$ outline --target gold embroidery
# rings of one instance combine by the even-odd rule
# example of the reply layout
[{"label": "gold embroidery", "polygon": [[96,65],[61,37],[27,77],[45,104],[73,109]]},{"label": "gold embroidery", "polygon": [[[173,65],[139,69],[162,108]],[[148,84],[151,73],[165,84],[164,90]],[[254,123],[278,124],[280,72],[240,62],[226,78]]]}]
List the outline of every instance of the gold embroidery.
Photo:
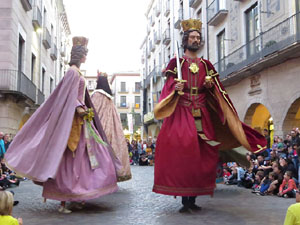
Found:
[{"label": "gold embroidery", "polygon": [[197,64],[196,63],[192,63],[189,67],[190,71],[195,74],[196,73],[199,71],[199,68]]},{"label": "gold embroidery", "polygon": [[261,145],[257,145],[258,150],[253,153],[257,153],[267,148],[267,146],[262,147]]}]

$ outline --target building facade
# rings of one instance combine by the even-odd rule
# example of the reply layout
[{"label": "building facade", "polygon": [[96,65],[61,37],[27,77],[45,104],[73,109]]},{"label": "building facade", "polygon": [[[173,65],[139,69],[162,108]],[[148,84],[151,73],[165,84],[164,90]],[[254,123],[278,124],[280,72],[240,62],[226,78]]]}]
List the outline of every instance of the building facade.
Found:
[{"label": "building facade", "polygon": [[[232,100],[242,121],[259,131],[267,128],[271,135],[277,135],[282,136],[286,134],[294,127],[300,127],[300,88],[298,84],[300,80],[299,35],[300,27],[300,0],[191,0],[187,1],[175,0],[151,1],[146,15],[148,19],[148,31],[141,48],[142,56],[144,116],[144,125],[150,137],[158,134],[161,123],[153,118],[153,107],[156,103],[164,80],[161,75],[161,70],[154,70],[156,64],[164,68],[169,60],[174,54],[174,40],[181,40],[181,35],[178,24],[181,20],[191,18],[198,18],[202,20],[203,46],[198,55],[210,60],[220,74],[220,78]],[[153,47],[153,43],[157,43],[155,37],[155,31],[161,27],[163,33],[161,41]],[[161,5],[161,13],[156,17],[157,5]],[[163,30],[170,28],[170,35],[164,35]]]},{"label": "building facade", "polygon": [[70,48],[69,38],[70,30],[65,9],[63,4],[63,0],[53,0],[49,1],[43,0],[3,0],[0,4],[0,107],[0,131],[7,133],[15,134],[19,127],[20,122],[25,113],[31,114],[50,94],[54,89],[66,70],[67,63],[69,59],[68,53]]},{"label": "building facade", "polygon": [[141,77],[139,73],[134,73],[128,72],[126,73],[117,73],[113,74],[110,80],[112,92],[114,96],[114,103],[120,116],[122,124],[124,130],[128,130],[127,136],[127,138],[137,138],[141,135],[142,129],[141,131],[142,125],[142,110],[141,103],[142,99],[141,98],[142,94],[141,81]]},{"label": "building facade", "polygon": [[207,18],[209,46],[208,56],[211,61],[219,72],[221,80],[230,96],[236,108],[241,119],[252,127],[260,131],[266,128],[271,134],[282,136],[286,134],[294,127],[300,127],[300,113],[299,109],[300,103],[300,64],[299,52],[300,48],[299,40],[300,36],[300,17],[299,12],[300,4],[299,0],[243,0],[238,1],[222,0],[215,0],[213,1],[208,1],[207,14]]}]

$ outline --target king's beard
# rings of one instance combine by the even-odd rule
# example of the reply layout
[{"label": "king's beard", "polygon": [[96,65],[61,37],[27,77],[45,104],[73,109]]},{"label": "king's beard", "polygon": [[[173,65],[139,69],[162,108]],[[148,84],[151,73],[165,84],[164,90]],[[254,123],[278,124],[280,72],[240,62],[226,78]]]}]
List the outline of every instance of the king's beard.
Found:
[{"label": "king's beard", "polygon": [[198,43],[194,43],[191,45],[187,45],[187,50],[191,51],[192,52],[196,52],[200,49],[200,45]]}]

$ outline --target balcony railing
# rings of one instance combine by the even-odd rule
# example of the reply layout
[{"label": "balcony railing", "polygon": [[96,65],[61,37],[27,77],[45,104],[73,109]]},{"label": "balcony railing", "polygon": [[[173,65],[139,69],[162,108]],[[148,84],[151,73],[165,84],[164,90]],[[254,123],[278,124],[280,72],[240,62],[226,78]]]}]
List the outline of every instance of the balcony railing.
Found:
[{"label": "balcony railing", "polygon": [[160,7],[162,6],[158,5],[157,4],[155,11],[156,16],[158,17],[159,16],[161,12],[161,8]]},{"label": "balcony railing", "polygon": [[161,37],[160,32],[155,32],[154,35],[154,40],[155,44],[159,44],[161,40]]},{"label": "balcony railing", "polygon": [[164,15],[167,17],[170,13],[170,0],[167,0],[165,4],[165,8]]},{"label": "balcony railing", "polygon": [[207,11],[208,19],[208,23],[209,25],[214,26],[218,25],[221,21],[223,21],[226,16],[227,16],[228,12],[226,5],[227,1],[225,0],[215,0],[208,6]]},{"label": "balcony railing", "polygon": [[120,108],[129,108],[129,107],[128,103],[124,102],[119,103],[121,102],[117,103],[117,107]]},{"label": "balcony railing", "polygon": [[42,28],[42,15],[40,10],[38,6],[34,6],[33,11],[33,16],[32,23],[35,29]]},{"label": "balcony railing", "polygon": [[132,103],[132,108],[135,109],[140,109],[141,106],[140,103]]},{"label": "balcony railing", "polygon": [[[229,82],[232,80],[238,80],[242,79],[242,74],[247,74],[244,72],[239,75],[239,72],[248,67],[247,76],[266,68],[284,61],[293,54],[300,51],[300,18],[299,20],[300,13],[292,16],[268,30],[249,42],[220,60],[214,65],[220,74],[220,78]],[[272,54],[276,52],[276,55]]]},{"label": "balcony railing", "polygon": [[62,46],[60,52],[61,56],[64,57],[66,56],[66,46]]},{"label": "balcony railing", "polygon": [[181,25],[180,27],[181,22],[183,19],[183,10],[181,7],[178,11],[178,17],[174,25],[174,26],[176,29],[180,29]]},{"label": "balcony railing", "polygon": [[37,90],[37,105],[41,105],[43,103],[45,99],[45,95],[38,89]]},{"label": "balcony railing", "polygon": [[58,55],[57,51],[57,47],[56,44],[53,43],[51,50],[50,56],[52,60],[55,60],[53,61],[57,60],[57,55]]},{"label": "balcony railing", "polygon": [[14,93],[23,97],[31,99],[34,103],[36,100],[36,87],[34,83],[22,72],[17,70],[9,70],[4,69],[0,70],[0,92],[4,92],[2,93],[9,92]]},{"label": "balcony railing", "polygon": [[133,87],[132,89],[132,93],[134,93],[139,94],[141,90],[142,89]]},{"label": "balcony railing", "polygon": [[25,11],[30,11],[32,8],[32,0],[21,0],[21,3]]},{"label": "balcony railing", "polygon": [[129,92],[129,88],[127,87],[125,88],[119,88],[118,91],[120,93],[128,93]]},{"label": "balcony railing", "polygon": [[45,48],[47,49],[51,48],[51,37],[50,33],[47,28],[44,28],[43,33],[43,40],[42,42]]},{"label": "balcony railing", "polygon": [[190,7],[195,9],[201,4],[202,0],[189,0],[189,5]]},{"label": "balcony railing", "polygon": [[155,51],[155,44],[153,44],[152,40],[150,43],[150,51],[153,52]]},{"label": "balcony railing", "polygon": [[170,30],[168,27],[168,30],[167,28],[163,34],[163,44],[168,45],[170,42],[171,41],[170,36]]}]

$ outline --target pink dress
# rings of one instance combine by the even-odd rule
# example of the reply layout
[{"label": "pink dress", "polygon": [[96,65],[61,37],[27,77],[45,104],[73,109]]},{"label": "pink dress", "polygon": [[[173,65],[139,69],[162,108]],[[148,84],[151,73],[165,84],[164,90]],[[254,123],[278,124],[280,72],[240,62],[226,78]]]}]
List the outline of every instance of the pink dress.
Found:
[{"label": "pink dress", "polygon": [[[61,201],[81,201],[95,198],[118,191],[117,182],[116,170],[113,163],[111,155],[106,146],[96,142],[94,138],[90,138],[89,141],[99,165],[96,169],[92,169],[88,153],[86,136],[87,130],[85,128],[86,124],[82,125],[80,140],[74,155],[68,148],[66,148],[56,175],[55,179],[49,179],[43,183],[43,198],[53,199]],[[81,75],[79,83],[79,88],[77,102],[79,106],[85,107],[85,98],[86,88],[84,79]],[[92,128],[96,134],[100,137],[99,133],[95,128],[93,121],[91,121]]]}]

